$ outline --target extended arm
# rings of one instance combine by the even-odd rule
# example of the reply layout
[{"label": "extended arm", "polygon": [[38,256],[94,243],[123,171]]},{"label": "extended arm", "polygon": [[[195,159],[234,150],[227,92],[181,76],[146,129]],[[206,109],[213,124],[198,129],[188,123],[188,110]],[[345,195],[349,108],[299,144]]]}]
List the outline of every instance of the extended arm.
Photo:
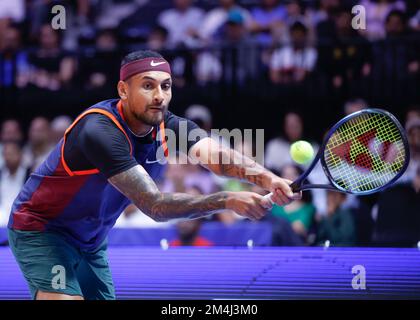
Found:
[{"label": "extended arm", "polygon": [[234,150],[221,145],[220,143],[210,138],[206,138],[197,142],[190,150],[189,156],[196,160],[202,165],[216,174],[240,179],[257,185],[266,190],[274,193],[273,201],[281,205],[287,204],[293,199],[299,198],[301,194],[294,194],[289,186],[292,182],[279,177],[256,162],[248,157]]},{"label": "extended arm", "polygon": [[111,184],[115,187],[134,203],[140,210],[156,221],[166,221],[170,219],[181,218],[187,218],[192,219],[202,217],[226,209],[231,209],[251,219],[260,219],[264,214],[264,209],[260,204],[263,198],[257,194],[251,193],[220,192],[208,195],[199,196],[180,193],[161,193],[154,182],[142,166],[137,165],[108,179]]}]

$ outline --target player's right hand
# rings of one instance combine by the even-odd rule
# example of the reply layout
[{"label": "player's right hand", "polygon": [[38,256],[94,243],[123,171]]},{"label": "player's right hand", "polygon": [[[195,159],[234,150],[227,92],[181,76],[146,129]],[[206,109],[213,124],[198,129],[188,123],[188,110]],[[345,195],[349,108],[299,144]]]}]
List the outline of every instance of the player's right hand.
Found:
[{"label": "player's right hand", "polygon": [[268,201],[267,199],[264,199],[264,197],[256,193],[250,192],[230,192],[226,202],[226,208],[234,211],[238,214],[244,217],[248,218],[252,220],[257,220],[262,218],[268,211],[263,207],[264,203]]}]

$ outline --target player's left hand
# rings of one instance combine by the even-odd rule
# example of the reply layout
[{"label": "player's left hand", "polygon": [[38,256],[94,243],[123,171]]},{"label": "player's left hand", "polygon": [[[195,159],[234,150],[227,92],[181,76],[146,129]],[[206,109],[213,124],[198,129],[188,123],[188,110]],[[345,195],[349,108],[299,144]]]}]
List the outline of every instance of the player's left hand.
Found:
[{"label": "player's left hand", "polygon": [[273,202],[280,206],[283,206],[288,204],[295,200],[301,199],[302,195],[301,192],[294,193],[290,187],[290,184],[292,184],[292,181],[275,176],[272,178],[270,190],[273,194],[271,198]]}]

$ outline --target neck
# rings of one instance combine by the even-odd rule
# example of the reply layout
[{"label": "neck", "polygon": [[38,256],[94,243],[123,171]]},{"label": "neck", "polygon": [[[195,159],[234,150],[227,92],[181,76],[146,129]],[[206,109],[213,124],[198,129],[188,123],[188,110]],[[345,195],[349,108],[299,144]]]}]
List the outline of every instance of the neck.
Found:
[{"label": "neck", "polygon": [[43,153],[47,150],[48,144],[46,143],[39,143],[41,144],[34,145],[32,146],[32,150],[33,154],[37,156]]},{"label": "neck", "polygon": [[132,113],[128,112],[128,107],[126,103],[122,102],[122,110],[124,117],[125,120],[129,128],[134,134],[138,136],[142,136],[147,134],[152,130],[153,126],[145,124],[141,121],[136,118],[135,117]]},{"label": "neck", "polygon": [[9,167],[6,169],[8,169],[10,174],[13,175],[15,175],[16,171],[17,173],[18,167]]}]

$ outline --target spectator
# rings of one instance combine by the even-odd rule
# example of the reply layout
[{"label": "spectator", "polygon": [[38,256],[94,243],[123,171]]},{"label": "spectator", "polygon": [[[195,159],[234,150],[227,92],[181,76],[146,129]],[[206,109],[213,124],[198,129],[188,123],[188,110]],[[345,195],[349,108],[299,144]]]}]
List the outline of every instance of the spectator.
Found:
[{"label": "spectator", "polygon": [[373,59],[375,62],[372,69],[372,74],[375,79],[380,79],[380,81],[374,81],[372,90],[375,94],[384,98],[391,98],[396,95],[407,95],[407,90],[417,92],[417,88],[414,84],[415,80],[420,68],[416,48],[410,45],[410,43],[402,40],[403,36],[407,35],[407,28],[405,15],[402,11],[392,10],[386,18],[385,26],[386,34],[386,39],[373,45]]},{"label": "spectator", "polygon": [[37,117],[32,120],[29,130],[28,141],[23,150],[23,159],[24,165],[32,169],[34,172],[38,167],[47,157],[52,149],[51,138],[51,130],[49,121],[45,118],[41,117]]},{"label": "spectator", "polygon": [[29,62],[32,68],[31,76],[29,82],[36,87],[52,91],[58,90],[69,84],[73,78],[75,71],[75,61],[69,54],[62,51],[61,46],[60,34],[48,24],[42,26],[40,33],[39,47],[36,51],[29,55]]},{"label": "spectator", "polygon": [[406,123],[411,120],[414,119],[420,118],[420,105],[411,105],[406,112],[406,118],[405,116]]},{"label": "spectator", "polygon": [[393,10],[399,10],[404,11],[406,7],[404,1],[398,0],[362,0],[360,4],[364,6],[366,13],[366,24],[368,27],[364,30],[360,30],[361,33],[370,40],[374,40],[383,39],[385,36],[385,31],[383,26],[389,14]]},{"label": "spectator", "polygon": [[169,47],[193,47],[197,46],[197,39],[201,21],[203,20],[204,14],[203,10],[192,6],[192,0],[173,0],[175,8],[166,10],[161,13],[158,18],[158,23],[169,31],[168,40]]},{"label": "spectator", "polygon": [[240,10],[235,9],[230,11],[225,25],[222,34],[223,35],[222,42],[226,47],[223,51],[220,59],[223,67],[223,80],[228,83],[237,86],[241,86],[247,83],[250,79],[254,79],[257,75],[258,53],[255,47],[255,43],[251,38],[247,30],[245,23],[245,18]]},{"label": "spectator", "polygon": [[172,79],[174,85],[178,87],[183,87],[187,84],[193,82],[193,52],[186,50],[169,50],[168,36],[169,34],[167,29],[161,26],[156,25],[152,30],[148,37],[147,42],[148,49],[152,50],[157,51],[164,55],[171,65]]},{"label": "spectator", "polygon": [[406,171],[399,181],[400,182],[409,182],[414,180],[417,172],[418,168],[420,168],[420,117],[417,118],[413,117],[412,119],[408,120],[405,126],[406,131],[409,145],[410,153],[410,160],[409,165]]},{"label": "spectator", "polygon": [[317,50],[309,46],[308,47],[307,28],[302,23],[296,22],[290,27],[291,39],[291,44],[275,51],[271,59],[270,66],[270,77],[272,82],[276,84],[287,84],[296,83],[294,84],[303,83],[307,79],[308,75],[314,68],[317,58]]},{"label": "spectator", "polygon": [[147,41],[147,45],[148,49],[158,51],[166,50],[168,46],[168,30],[165,28],[161,26],[157,25],[151,31],[148,37]]},{"label": "spectator", "polygon": [[99,94],[103,93],[103,95],[109,94],[110,91],[115,90],[113,83],[118,82],[119,70],[120,66],[118,62],[119,60],[119,55],[117,50],[118,46],[118,42],[114,31],[110,29],[105,29],[98,32],[96,39],[96,43],[95,50],[88,50],[80,60],[80,73],[81,83],[83,83],[83,89],[88,91],[95,90]]},{"label": "spectator", "polygon": [[[311,228],[315,214],[315,208],[312,204],[312,198],[310,193],[305,192],[301,199],[282,207],[274,205],[271,211],[271,213],[274,217],[286,219],[291,224],[292,230],[305,241]],[[304,171],[295,165],[285,165],[280,172],[280,176],[286,179],[293,181],[297,179],[299,175]]]},{"label": "spectator", "polygon": [[[289,112],[285,115],[283,124],[284,132],[283,137],[277,137],[271,140],[267,143],[265,157],[265,163],[266,167],[280,171],[283,166],[294,163],[290,155],[289,150],[292,143],[298,140],[304,139],[304,125],[302,117],[296,112]],[[312,143],[316,152],[318,148],[315,143]]]},{"label": "spectator", "polygon": [[185,117],[190,120],[194,121],[199,127],[209,133],[212,128],[212,115],[209,109],[205,106],[197,104],[193,104],[195,105],[190,105],[185,111]]},{"label": "spectator", "polygon": [[67,128],[71,125],[72,121],[72,119],[68,116],[63,115],[57,117],[52,120],[51,125],[51,143],[54,145],[58,143],[64,136],[64,134]]},{"label": "spectator", "polygon": [[[170,247],[189,246],[209,247],[214,245],[211,241],[200,235],[200,231],[202,223],[205,219],[195,219],[191,220],[179,221],[176,225],[177,230],[178,238],[170,242]],[[203,194],[203,193],[200,187],[192,186],[186,189],[186,193],[198,195]]]},{"label": "spectator", "polygon": [[325,36],[319,47],[319,68],[325,71],[332,83],[331,83],[335,89],[342,89],[353,88],[357,86],[362,78],[370,75],[371,69],[371,56],[370,47],[368,43],[356,30],[352,28],[351,19],[352,21],[351,11],[342,9],[337,12],[333,17],[333,24],[330,28],[329,33],[329,37]]},{"label": "spectator", "polygon": [[221,26],[218,39],[222,46],[222,50],[216,54],[207,51],[200,54],[197,61],[196,71],[199,82],[203,83],[217,81],[222,78],[225,83],[236,86],[243,86],[248,83],[250,79],[254,79],[257,75],[259,59],[255,42],[251,37],[247,29],[245,16],[242,10],[236,8],[230,10],[227,15],[225,24]]},{"label": "spectator", "polygon": [[318,236],[317,238],[319,243],[323,243],[327,240],[329,240],[333,246],[353,246],[356,242],[356,233],[355,224],[352,212],[348,209],[342,208],[346,198],[346,194],[333,191],[327,191],[327,216],[322,218],[318,227]]},{"label": "spectator", "polygon": [[318,2],[317,9],[314,11],[311,10],[311,16],[312,26],[316,26],[320,23],[329,19],[334,12],[340,7],[340,1],[338,0],[319,0],[321,1],[316,1]]},{"label": "spectator", "polygon": [[0,167],[2,167],[4,163],[4,160],[2,154],[3,145],[5,142],[9,142],[11,141],[20,144],[23,142],[23,133],[20,124],[17,120],[13,119],[8,119],[4,121],[3,121],[1,125],[0,140]]},{"label": "spectator", "polygon": [[7,225],[12,204],[29,175],[29,170],[22,164],[22,150],[20,144],[15,141],[7,141],[3,143],[2,156],[4,159],[4,163],[0,168],[0,227]]},{"label": "spectator", "polygon": [[409,21],[409,25],[412,30],[416,32],[420,32],[420,1],[418,0],[413,0],[415,1],[411,1],[408,3],[409,7],[411,3],[411,8],[413,9],[411,13]]},{"label": "spectator", "polygon": [[420,240],[420,166],[418,166],[416,174],[413,180],[402,184],[395,185],[383,192],[379,193],[379,198],[377,204],[372,211],[372,215],[376,221],[375,223],[372,242],[376,245],[391,247],[395,246],[408,247],[414,247]]},{"label": "spectator", "polygon": [[355,99],[351,99],[345,102],[343,109],[344,109],[344,113],[346,116],[358,111],[368,108],[368,105],[366,101],[360,98],[353,98]]},{"label": "spectator", "polygon": [[406,17],[403,11],[396,10],[392,10],[388,15],[386,18],[385,23],[386,38],[390,39],[391,38],[397,38],[406,35],[408,30],[407,29],[407,24]]},{"label": "spectator", "polygon": [[261,0],[260,3],[261,3],[259,7],[255,7],[251,12],[252,22],[249,27],[251,32],[256,34],[258,43],[267,46],[273,44],[272,32],[277,28],[282,28],[284,24],[286,17],[286,10],[284,6],[279,4],[279,0]]},{"label": "spectator", "polygon": [[3,32],[3,42],[0,42],[0,87],[10,88],[18,86],[21,87],[26,82],[25,78],[27,77],[28,69],[28,64],[27,55],[21,48],[21,33],[18,28],[14,26],[10,26]]},{"label": "spectator", "polygon": [[313,22],[309,14],[306,13],[306,9],[302,0],[287,0],[286,3],[286,14],[285,23],[282,28],[275,30],[275,38],[280,41],[284,43],[289,43],[291,40],[291,36],[290,27],[298,22],[306,26],[308,33],[308,37],[309,43],[312,43],[314,39],[314,27]]},{"label": "spectator", "polygon": [[197,219],[193,220],[181,221],[176,224],[178,238],[171,241],[169,245],[171,247],[189,246],[202,247],[206,247],[215,246],[212,242],[204,237],[199,235],[202,223],[202,219]]},{"label": "spectator", "polygon": [[25,15],[25,0],[17,0],[15,1],[0,1],[0,43],[1,45],[3,35],[4,35],[6,30],[11,23],[20,23],[24,21]]},{"label": "spectator", "polygon": [[204,86],[208,84],[214,83],[218,83],[222,76],[222,65],[218,58],[216,53],[208,50],[203,50],[198,54],[196,62],[194,68],[194,73],[197,80],[197,84]]},{"label": "spectator", "polygon": [[199,34],[202,39],[207,43],[211,43],[218,34],[223,26],[225,25],[228,19],[229,12],[233,10],[239,11],[244,19],[244,25],[248,28],[251,23],[251,16],[247,10],[237,5],[235,0],[219,0],[220,6],[213,9],[208,12],[204,17],[204,19],[201,25]]}]

